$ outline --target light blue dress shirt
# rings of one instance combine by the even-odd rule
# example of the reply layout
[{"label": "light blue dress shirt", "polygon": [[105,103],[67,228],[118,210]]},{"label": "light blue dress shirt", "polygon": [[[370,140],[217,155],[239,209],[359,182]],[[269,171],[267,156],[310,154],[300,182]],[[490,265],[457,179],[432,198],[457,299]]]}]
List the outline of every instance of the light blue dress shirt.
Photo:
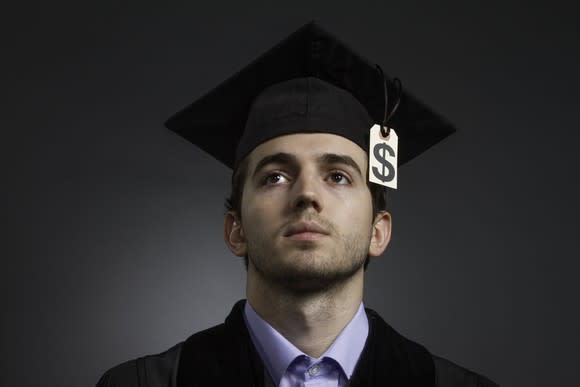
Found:
[{"label": "light blue dress shirt", "polygon": [[275,385],[281,387],[344,387],[351,376],[365,344],[369,328],[368,321],[362,302],[352,319],[340,333],[325,353],[318,359],[308,356],[297,348],[257,314],[247,301],[244,310],[245,321],[252,340],[263,362]]}]

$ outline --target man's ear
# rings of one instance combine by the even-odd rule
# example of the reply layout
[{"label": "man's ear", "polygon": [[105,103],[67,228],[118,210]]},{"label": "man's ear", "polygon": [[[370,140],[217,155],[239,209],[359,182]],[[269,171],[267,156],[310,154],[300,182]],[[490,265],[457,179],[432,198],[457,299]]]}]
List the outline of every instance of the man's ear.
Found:
[{"label": "man's ear", "polygon": [[224,217],[224,240],[231,252],[237,256],[245,256],[247,253],[247,245],[242,227],[241,222],[236,212],[232,211],[227,211]]},{"label": "man's ear", "polygon": [[378,256],[382,254],[385,250],[390,241],[391,236],[392,224],[391,216],[388,212],[384,211],[380,211],[376,216],[374,220],[371,238],[368,255],[371,256]]}]

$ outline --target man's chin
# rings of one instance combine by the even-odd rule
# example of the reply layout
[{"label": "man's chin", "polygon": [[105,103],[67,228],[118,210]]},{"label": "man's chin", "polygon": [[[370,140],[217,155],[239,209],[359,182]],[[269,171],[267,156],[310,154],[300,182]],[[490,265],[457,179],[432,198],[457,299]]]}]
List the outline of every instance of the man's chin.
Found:
[{"label": "man's chin", "polygon": [[354,259],[359,254],[346,254],[350,259],[341,256],[341,251],[334,250],[321,241],[313,241],[304,243],[278,246],[275,253],[267,257],[249,254],[249,259],[255,271],[262,280],[274,287],[282,288],[296,293],[318,292],[337,287],[346,282],[363,269],[366,256]]}]

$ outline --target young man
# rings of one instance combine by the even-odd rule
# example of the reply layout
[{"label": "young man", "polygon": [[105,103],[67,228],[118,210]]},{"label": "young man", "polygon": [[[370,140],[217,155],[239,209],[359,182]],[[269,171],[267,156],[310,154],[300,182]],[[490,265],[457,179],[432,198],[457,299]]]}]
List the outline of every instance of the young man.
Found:
[{"label": "young man", "polygon": [[[309,23],[200,100],[172,117],[166,125],[234,169],[232,191],[224,225],[224,241],[233,253],[247,260],[247,301],[237,302],[225,323],[196,334],[162,354],[140,358],[112,368],[100,379],[99,386],[147,386],[151,387],[234,386],[493,386],[492,381],[429,353],[425,348],[402,337],[374,312],[363,307],[364,276],[369,257],[382,255],[390,240],[391,218],[385,207],[384,187],[368,181],[373,174],[382,183],[394,180],[397,162],[389,163],[385,151],[399,158],[399,164],[411,159],[451,133],[452,126],[405,93],[388,100],[393,91],[381,71],[367,63],[315,24]],[[398,150],[388,142],[396,138],[395,129],[402,143]]]}]

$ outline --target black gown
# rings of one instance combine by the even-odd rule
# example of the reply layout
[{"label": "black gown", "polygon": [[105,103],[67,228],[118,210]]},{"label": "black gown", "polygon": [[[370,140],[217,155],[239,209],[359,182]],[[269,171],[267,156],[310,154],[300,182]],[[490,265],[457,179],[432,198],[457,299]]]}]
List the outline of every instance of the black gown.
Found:
[{"label": "black gown", "polygon": [[[243,316],[244,301],[238,301],[224,323],[193,335],[184,342],[178,344],[163,353],[143,357],[123,363],[107,371],[98,382],[97,387],[223,387],[227,386],[246,387],[267,387],[274,386],[250,338]],[[422,346],[403,337],[387,324],[377,313],[370,309],[366,309],[369,325],[369,335],[351,378],[348,383],[349,387],[377,386],[400,387],[404,386],[415,387],[429,386],[434,387],[492,387],[497,385],[485,377],[461,367],[449,361],[431,354]]]}]

